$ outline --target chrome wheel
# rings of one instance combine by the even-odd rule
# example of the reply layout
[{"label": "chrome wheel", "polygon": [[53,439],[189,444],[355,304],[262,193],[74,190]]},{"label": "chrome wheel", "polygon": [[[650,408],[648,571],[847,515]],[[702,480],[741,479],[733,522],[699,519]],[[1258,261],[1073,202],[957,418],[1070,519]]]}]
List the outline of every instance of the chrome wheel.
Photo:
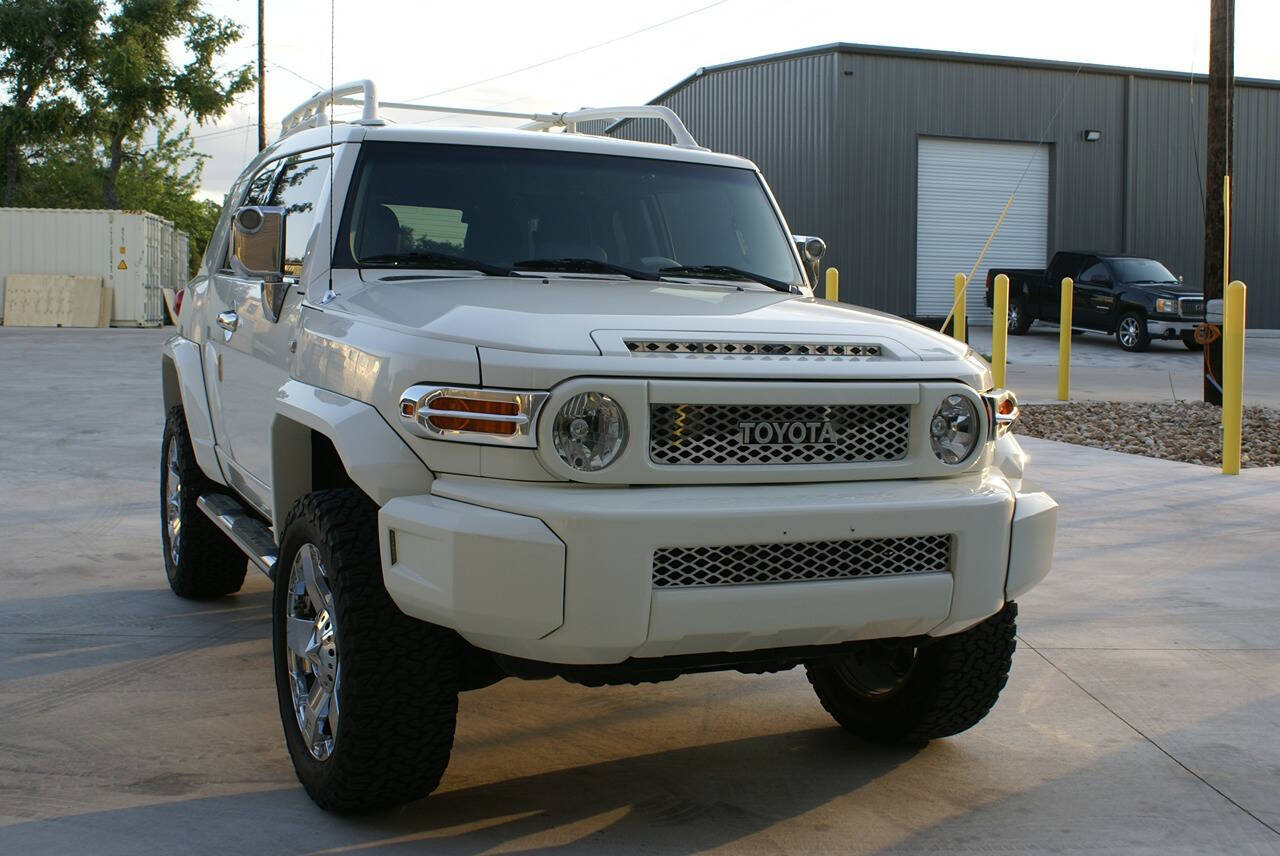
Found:
[{"label": "chrome wheel", "polygon": [[166,458],[165,487],[165,519],[169,545],[169,557],[174,568],[179,564],[181,541],[181,522],[182,480],[179,466],[178,445],[176,438],[170,438]]},{"label": "chrome wheel", "polygon": [[1017,303],[1012,303],[1008,305],[1007,324],[1008,330],[1012,332],[1018,329],[1020,320],[1019,308]]},{"label": "chrome wheel", "polygon": [[877,701],[888,699],[902,689],[913,672],[918,658],[918,648],[913,646],[870,643],[847,655],[833,668],[836,673],[852,692],[868,700]]},{"label": "chrome wheel", "polygon": [[1121,343],[1126,349],[1133,348],[1138,342],[1140,338],[1140,332],[1139,323],[1137,319],[1131,316],[1127,316],[1120,321],[1118,336]]},{"label": "chrome wheel", "polygon": [[287,668],[293,707],[302,737],[312,756],[322,762],[333,752],[339,717],[338,691],[340,679],[337,632],[333,598],[320,553],[312,543],[304,543],[295,556],[291,567],[286,603]]}]

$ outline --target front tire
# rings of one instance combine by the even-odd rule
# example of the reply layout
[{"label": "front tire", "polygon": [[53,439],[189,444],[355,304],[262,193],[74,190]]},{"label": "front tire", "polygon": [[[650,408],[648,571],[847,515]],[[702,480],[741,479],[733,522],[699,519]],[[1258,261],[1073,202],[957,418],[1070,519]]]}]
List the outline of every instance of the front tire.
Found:
[{"label": "front tire", "polygon": [[1150,341],[1146,318],[1140,311],[1130,310],[1121,315],[1116,328],[1116,340],[1122,349],[1129,352],[1144,352],[1149,349]]},{"label": "front tire", "polygon": [[1183,332],[1180,337],[1184,345],[1188,350],[1195,351],[1201,351],[1204,346],[1196,340],[1194,332]]},{"label": "front tire", "polygon": [[183,598],[198,599],[217,597],[235,593],[242,587],[247,568],[247,557],[197,507],[198,497],[215,490],[216,486],[201,470],[196,460],[182,407],[176,405],[167,412],[162,444],[160,491],[163,560],[169,585],[174,593]]},{"label": "front tire", "polygon": [[916,744],[966,731],[986,716],[996,702],[1007,681],[1015,645],[1017,605],[1010,601],[1000,612],[962,633],[940,638],[923,647],[873,642],[861,651],[806,664],[809,679],[822,705],[842,727],[862,738],[876,742]]},{"label": "front tire", "polygon": [[384,808],[424,797],[436,788],[449,761],[455,729],[462,645],[455,632],[407,617],[395,605],[384,587],[378,546],[376,506],[358,489],[316,491],[298,500],[285,523],[273,599],[273,651],[278,700],[286,742],[298,779],[314,802],[326,810],[345,812]]}]

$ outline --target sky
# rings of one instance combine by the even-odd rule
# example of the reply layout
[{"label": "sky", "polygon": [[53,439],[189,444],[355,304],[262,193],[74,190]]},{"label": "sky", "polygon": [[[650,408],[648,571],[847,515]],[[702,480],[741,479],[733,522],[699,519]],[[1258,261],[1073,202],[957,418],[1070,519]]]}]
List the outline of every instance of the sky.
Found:
[{"label": "sky", "polygon": [[[333,27],[325,0],[266,0],[268,140],[277,137],[280,118],[322,85],[368,77],[378,83],[380,99],[527,112],[557,112],[580,107],[644,103],[702,66],[839,41],[1205,73],[1207,69],[1209,0],[880,0],[649,0],[623,3],[616,0],[477,0],[443,3],[429,0],[333,0]],[[219,200],[256,150],[257,95],[251,91],[218,122],[191,128],[199,150],[207,155],[201,195]],[[1236,75],[1280,80],[1280,1],[1236,0]],[[206,10],[241,22],[245,36],[219,61],[224,68],[257,61],[257,0],[205,0]],[[386,117],[401,122],[470,125],[518,122],[384,110]]]}]

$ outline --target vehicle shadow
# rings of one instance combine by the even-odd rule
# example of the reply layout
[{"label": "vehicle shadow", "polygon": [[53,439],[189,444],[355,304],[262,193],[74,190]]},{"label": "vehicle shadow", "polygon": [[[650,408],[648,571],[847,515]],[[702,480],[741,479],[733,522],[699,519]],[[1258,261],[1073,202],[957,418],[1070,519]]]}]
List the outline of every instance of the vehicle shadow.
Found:
[{"label": "vehicle shadow", "polygon": [[199,601],[178,599],[166,588],[97,591],[12,600],[0,604],[0,620],[7,642],[0,654],[0,681],[51,675],[61,672],[89,668],[118,667],[169,654],[270,637],[270,592],[253,577],[248,577],[245,591],[231,597]]},{"label": "vehicle shadow", "polygon": [[173,802],[17,824],[0,829],[0,852],[69,852],[87,847],[96,854],[136,853],[144,840],[147,852],[379,852],[421,852],[459,854],[550,848],[598,852],[693,853],[724,845],[810,811],[886,776],[924,749],[878,747],[855,740],[835,726],[756,737],[660,752],[446,791],[391,812],[354,817],[328,815],[311,804],[300,788]]}]

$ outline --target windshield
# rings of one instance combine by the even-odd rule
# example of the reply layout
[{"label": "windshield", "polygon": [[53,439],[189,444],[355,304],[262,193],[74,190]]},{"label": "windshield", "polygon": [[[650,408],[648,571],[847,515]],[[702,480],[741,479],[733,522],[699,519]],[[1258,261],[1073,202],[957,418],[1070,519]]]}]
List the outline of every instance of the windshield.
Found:
[{"label": "windshield", "polygon": [[1111,264],[1117,277],[1117,281],[1128,283],[1159,283],[1176,282],[1177,278],[1162,264],[1158,261],[1147,259],[1119,258],[1111,260]]},{"label": "windshield", "polygon": [[366,145],[340,233],[346,237],[335,250],[335,266],[399,266],[429,269],[451,269],[548,271],[556,274],[715,279],[801,285],[803,281],[788,237],[755,171],[725,166],[557,151],[411,143],[374,142]]}]

